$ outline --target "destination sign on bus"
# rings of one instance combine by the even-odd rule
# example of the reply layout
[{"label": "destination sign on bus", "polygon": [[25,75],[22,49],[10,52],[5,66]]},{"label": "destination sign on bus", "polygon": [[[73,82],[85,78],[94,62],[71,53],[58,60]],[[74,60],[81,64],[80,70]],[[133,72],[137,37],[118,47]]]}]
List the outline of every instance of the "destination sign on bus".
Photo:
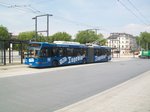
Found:
[{"label": "destination sign on bus", "polygon": [[29,45],[31,46],[29,47],[40,47],[41,45],[42,44],[33,43]]}]

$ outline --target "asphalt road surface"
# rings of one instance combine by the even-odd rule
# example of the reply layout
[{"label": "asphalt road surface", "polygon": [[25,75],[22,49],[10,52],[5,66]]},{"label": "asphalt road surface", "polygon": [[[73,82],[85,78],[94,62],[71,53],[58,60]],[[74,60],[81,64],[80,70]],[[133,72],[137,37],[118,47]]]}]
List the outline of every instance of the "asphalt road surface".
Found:
[{"label": "asphalt road surface", "polygon": [[[61,68],[61,70],[38,73],[27,75],[16,76],[10,77],[0,78],[0,112],[52,112],[79,101],[99,93],[110,88],[115,86],[132,78],[137,76],[146,71],[150,70],[150,60],[146,59],[134,59],[129,61],[101,63],[92,64],[88,66],[80,65],[77,66],[79,67],[72,67],[74,68],[69,67],[69,69],[62,69],[62,68],[66,68],[67,66]],[[53,69],[55,68],[51,68],[49,69]]]}]

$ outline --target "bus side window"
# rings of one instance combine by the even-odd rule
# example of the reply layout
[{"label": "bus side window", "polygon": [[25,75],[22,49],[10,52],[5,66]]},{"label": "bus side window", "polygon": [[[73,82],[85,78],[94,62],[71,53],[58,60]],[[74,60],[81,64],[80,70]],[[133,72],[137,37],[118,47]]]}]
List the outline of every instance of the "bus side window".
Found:
[{"label": "bus side window", "polygon": [[78,48],[74,48],[73,51],[73,56],[79,56],[80,54],[80,53]]},{"label": "bus side window", "polygon": [[85,56],[86,56],[86,49],[82,48],[80,50],[80,55]]},{"label": "bus side window", "polygon": [[107,55],[107,49],[104,49],[105,55]]},{"label": "bus side window", "polygon": [[105,55],[105,49],[102,49],[102,55]]},{"label": "bus side window", "polygon": [[73,48],[67,48],[67,56],[73,56]]},{"label": "bus side window", "polygon": [[108,53],[106,48],[105,51],[105,55],[109,54]]},{"label": "bus side window", "polygon": [[83,55],[86,56],[87,54],[86,49],[83,49]]},{"label": "bus side window", "polygon": [[94,55],[97,56],[99,55],[99,50],[97,49],[95,49]]},{"label": "bus side window", "polygon": [[52,56],[58,56],[59,54],[59,52],[57,47],[53,47],[52,50]]},{"label": "bus side window", "polygon": [[42,48],[41,53],[42,58],[43,57],[47,57],[50,56],[50,52],[49,48]]},{"label": "bus side window", "polygon": [[62,47],[60,47],[59,50],[59,56],[66,56],[66,52],[65,51],[66,49]]},{"label": "bus side window", "polygon": [[63,50],[63,51],[64,54],[62,55],[67,56],[67,48],[64,47]]}]

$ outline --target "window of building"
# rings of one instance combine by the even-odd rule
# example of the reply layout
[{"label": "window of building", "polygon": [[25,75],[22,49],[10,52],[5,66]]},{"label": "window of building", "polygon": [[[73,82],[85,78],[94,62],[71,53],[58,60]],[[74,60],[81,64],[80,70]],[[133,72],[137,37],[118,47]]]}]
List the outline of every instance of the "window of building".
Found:
[{"label": "window of building", "polygon": [[126,45],[126,49],[130,48],[128,47],[130,46]]}]

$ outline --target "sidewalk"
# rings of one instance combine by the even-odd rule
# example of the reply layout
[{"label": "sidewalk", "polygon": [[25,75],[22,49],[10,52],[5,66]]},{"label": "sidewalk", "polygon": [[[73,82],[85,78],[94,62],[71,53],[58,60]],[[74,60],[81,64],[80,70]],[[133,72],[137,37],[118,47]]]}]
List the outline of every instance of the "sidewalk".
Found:
[{"label": "sidewalk", "polygon": [[120,85],[105,91],[101,93],[84,100],[71,105],[62,109],[55,111],[56,112],[150,112],[150,71],[144,73],[139,76],[128,81]]},{"label": "sidewalk", "polygon": [[120,58],[112,58],[111,62],[112,61],[114,62],[119,61],[126,61],[139,59],[136,57],[122,57]]},{"label": "sidewalk", "polygon": [[26,67],[28,66],[24,64],[8,64],[6,65],[0,65],[0,70],[4,70],[13,69]]}]

